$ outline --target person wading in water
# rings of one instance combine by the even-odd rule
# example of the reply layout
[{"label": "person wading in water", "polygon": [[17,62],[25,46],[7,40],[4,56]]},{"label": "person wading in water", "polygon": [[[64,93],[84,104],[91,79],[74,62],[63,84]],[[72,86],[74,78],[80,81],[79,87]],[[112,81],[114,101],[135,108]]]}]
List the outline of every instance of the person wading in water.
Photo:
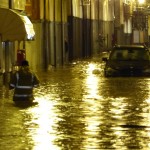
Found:
[{"label": "person wading in water", "polygon": [[33,95],[33,88],[35,88],[39,86],[39,80],[37,76],[30,70],[28,61],[27,60],[23,60],[21,65],[19,69],[19,70],[12,74],[9,85],[10,89],[14,89],[13,101],[17,103],[18,102],[20,103],[24,101],[25,102],[27,102],[32,103],[34,98]]}]

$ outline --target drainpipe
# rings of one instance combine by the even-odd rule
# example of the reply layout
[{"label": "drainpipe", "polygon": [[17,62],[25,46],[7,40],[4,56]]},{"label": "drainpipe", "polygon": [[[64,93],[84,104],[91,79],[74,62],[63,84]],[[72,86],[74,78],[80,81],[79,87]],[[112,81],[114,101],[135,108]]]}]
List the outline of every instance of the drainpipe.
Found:
[{"label": "drainpipe", "polygon": [[55,22],[56,22],[55,15],[55,0],[54,1],[54,7],[53,5],[54,9],[54,14],[53,12],[54,16],[53,15],[54,19],[54,66],[56,67],[56,26],[55,28],[56,23]]},{"label": "drainpipe", "polygon": [[44,69],[46,69],[47,71],[48,65],[48,60],[47,62],[48,57],[47,54],[48,56],[47,49],[47,31],[46,33],[47,29],[46,26],[47,28],[46,23],[46,8],[47,10],[46,5],[46,0],[44,0],[44,14],[43,27],[43,43],[44,57]]},{"label": "drainpipe", "polygon": [[91,13],[92,9],[91,6],[92,8],[91,3],[92,5],[91,0],[90,1],[90,49],[89,56],[87,57],[91,56],[92,52],[92,36],[91,38],[92,34],[92,28],[91,23],[92,19],[91,15],[92,17],[92,11]]},{"label": "drainpipe", "polygon": [[82,57],[85,56],[85,40],[84,33],[85,31],[84,32],[85,28],[84,30],[85,25],[84,22],[85,22],[84,9],[83,0],[81,0],[82,10]]},{"label": "drainpipe", "polygon": [[12,9],[12,0],[9,0],[9,8]]},{"label": "drainpipe", "polygon": [[[9,74],[10,76],[9,69],[9,56],[10,58],[9,53],[9,41],[5,41],[4,44],[4,50],[3,57],[4,55],[3,60],[4,64],[3,71],[4,69],[3,77],[3,81],[4,85],[8,83],[9,79]],[[2,43],[1,40],[0,42]],[[2,50],[3,52],[3,47]]]},{"label": "drainpipe", "polygon": [[1,76],[0,80],[1,79],[0,83],[2,83],[2,84],[6,83],[5,80],[6,82],[6,77],[4,69],[5,67],[3,61],[4,63],[4,57],[2,43],[2,36],[0,33],[0,57],[1,55],[0,60],[0,78]]},{"label": "drainpipe", "polygon": [[64,62],[63,57],[64,59],[63,52],[64,48],[62,47],[64,47],[63,44],[64,46],[63,42],[64,44],[63,39],[64,39],[63,36],[64,38],[63,34],[64,36],[63,31],[63,12],[62,8],[63,10],[62,6],[63,8],[63,4],[62,0],[61,1],[61,46],[62,44],[61,48],[62,46],[61,51],[61,55],[62,59],[61,57],[62,62],[61,62],[63,66]]},{"label": "drainpipe", "polygon": [[1,55],[0,60],[0,75],[3,73],[2,69],[3,71],[3,62],[2,58],[3,60],[3,55],[2,42],[2,35],[0,33],[0,57]]},{"label": "drainpipe", "polygon": [[73,38],[74,40],[73,35],[73,0],[71,0],[70,6],[69,6],[71,9],[71,15],[69,19],[70,26],[69,24],[68,28],[68,32],[69,30],[68,35],[68,49],[69,51],[68,56],[69,54],[68,58],[70,62],[72,61],[74,57],[73,53],[74,51],[74,49],[73,44],[74,46],[73,42]]}]

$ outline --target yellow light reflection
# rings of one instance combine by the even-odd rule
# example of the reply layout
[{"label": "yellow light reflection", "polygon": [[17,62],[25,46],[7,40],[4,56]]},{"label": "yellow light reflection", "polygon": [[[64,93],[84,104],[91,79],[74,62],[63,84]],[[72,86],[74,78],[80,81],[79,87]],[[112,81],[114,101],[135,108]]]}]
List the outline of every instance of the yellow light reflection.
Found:
[{"label": "yellow light reflection", "polygon": [[[84,103],[84,107],[86,116],[85,118],[85,122],[87,126],[86,127],[86,132],[85,132],[88,136],[86,137],[89,137],[85,139],[86,147],[88,147],[88,149],[92,149],[94,146],[94,148],[99,147],[97,140],[98,134],[99,134],[98,129],[99,131],[100,118],[98,113],[97,113],[99,109],[99,104],[98,104],[101,98],[102,98],[99,94],[98,90],[99,86],[98,86],[100,78],[93,74],[93,70],[97,69],[96,68],[96,65],[91,63],[90,65],[89,63],[87,70],[86,69],[87,74],[87,78],[85,80],[85,84],[86,92],[84,96],[83,97]],[[87,112],[89,112],[91,113],[87,115]],[[97,146],[96,144],[97,142]],[[94,137],[96,138],[93,138]],[[94,142],[91,142],[92,141]]]},{"label": "yellow light reflection", "polygon": [[86,82],[87,88],[87,92],[91,94],[86,95],[86,98],[99,98],[98,91],[98,86],[97,88],[98,85],[97,78],[93,76],[88,76]]},{"label": "yellow light reflection", "polygon": [[114,127],[113,129],[115,132],[114,133],[116,136],[115,140],[116,139],[113,145],[116,149],[118,147],[120,150],[120,145],[124,145],[123,146],[126,150],[126,146],[125,143],[122,138],[123,137],[127,136],[126,135],[125,131],[124,133],[122,127]]},{"label": "yellow light reflection", "polygon": [[126,99],[122,97],[118,98],[112,99],[111,103],[112,101],[112,107],[110,111],[113,115],[114,118],[119,118],[117,119],[124,117],[122,116],[124,113],[125,109],[127,105],[124,101]]},{"label": "yellow light reflection", "polygon": [[[148,90],[147,89],[148,93],[148,97],[145,101],[147,104],[147,108],[145,108],[146,111],[145,112],[149,111],[147,112],[150,112],[150,80],[148,80],[147,83],[147,87],[146,87]],[[147,126],[150,126],[150,113],[145,113],[147,114],[142,113],[144,114],[142,115],[148,115],[144,117],[147,117]]]},{"label": "yellow light reflection", "polygon": [[[150,79],[149,79],[145,81],[147,82],[146,83],[144,88],[145,88],[148,94],[148,96],[146,100],[144,101],[147,105],[146,104],[144,108],[143,109],[143,113],[142,111],[141,115],[144,119],[142,126],[143,125],[147,127],[144,131],[143,129],[142,136],[145,137],[150,137],[150,127],[149,129],[150,123]],[[142,143],[145,147],[145,142],[147,145],[147,149],[150,149],[150,143],[147,141],[145,141]]]},{"label": "yellow light reflection", "polygon": [[96,70],[96,65],[91,63],[92,64],[89,64],[86,73],[87,71],[88,75],[85,81],[85,85],[87,89],[88,94],[84,96],[87,98],[93,98],[98,99],[102,97],[98,95],[98,86],[99,78],[95,75],[93,73],[94,70]]},{"label": "yellow light reflection", "polygon": [[148,88],[149,94],[148,92],[149,96],[149,100],[150,98],[150,80],[148,80],[147,84],[148,82]]},{"label": "yellow light reflection", "polygon": [[88,65],[87,72],[88,73],[90,73],[91,74],[96,67],[95,64],[91,63]]},{"label": "yellow light reflection", "polygon": [[29,133],[33,141],[34,145],[34,146],[33,150],[42,150],[40,149],[46,150],[53,149],[58,150],[58,147],[53,143],[56,138],[57,138],[54,130],[53,127],[57,118],[56,114],[54,110],[54,105],[52,101],[48,100],[50,98],[44,97],[40,97],[36,98],[39,104],[38,107],[35,107],[31,109],[30,108],[28,113],[32,114],[32,117],[31,124],[35,124],[36,126],[33,128],[29,128]]},{"label": "yellow light reflection", "polygon": [[145,3],[145,0],[139,0],[137,1],[141,4]]},{"label": "yellow light reflection", "polygon": [[125,124],[124,119],[124,117],[123,119],[126,109],[126,108],[128,104],[125,102],[126,98],[124,97],[120,97],[116,98],[112,98],[110,99],[111,105],[111,110],[110,108],[111,117],[112,115],[113,119],[118,120],[118,125],[113,126],[115,127],[112,127],[113,134],[115,135],[115,139],[116,139],[113,145],[113,146],[117,148],[118,147],[119,149],[120,145],[124,145],[124,147],[127,147],[123,144],[125,144],[121,139],[121,138],[126,136],[125,133],[124,131],[123,133],[123,128],[119,126],[119,125],[124,124]]}]

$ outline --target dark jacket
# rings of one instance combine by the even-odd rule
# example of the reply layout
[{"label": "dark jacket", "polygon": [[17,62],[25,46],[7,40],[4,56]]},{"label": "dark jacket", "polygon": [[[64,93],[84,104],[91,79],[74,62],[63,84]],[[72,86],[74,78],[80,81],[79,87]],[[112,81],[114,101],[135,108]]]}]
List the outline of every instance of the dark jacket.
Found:
[{"label": "dark jacket", "polygon": [[38,87],[39,85],[39,81],[36,75],[32,72],[30,70],[28,66],[23,66],[25,67],[21,67],[21,69],[13,74],[12,75],[11,79],[10,80],[10,87],[11,89],[14,88],[14,94],[13,98],[14,102],[16,100],[32,100],[33,98],[33,89],[34,87]]}]

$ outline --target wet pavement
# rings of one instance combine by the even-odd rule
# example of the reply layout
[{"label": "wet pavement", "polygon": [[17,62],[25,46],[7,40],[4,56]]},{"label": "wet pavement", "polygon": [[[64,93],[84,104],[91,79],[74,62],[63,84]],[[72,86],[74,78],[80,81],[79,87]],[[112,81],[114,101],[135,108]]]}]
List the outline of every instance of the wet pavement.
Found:
[{"label": "wet pavement", "polygon": [[35,93],[35,99],[36,105],[28,107],[16,107],[12,100],[13,91],[9,91],[6,86],[0,86],[0,150],[92,150],[115,149],[120,150],[137,149],[150,150],[150,78],[131,77],[127,78],[105,78],[101,69],[103,65],[96,59],[88,60],[78,61],[66,66],[57,68],[51,68],[51,70],[47,72],[42,72],[38,73],[41,83],[40,87],[34,91]]}]

